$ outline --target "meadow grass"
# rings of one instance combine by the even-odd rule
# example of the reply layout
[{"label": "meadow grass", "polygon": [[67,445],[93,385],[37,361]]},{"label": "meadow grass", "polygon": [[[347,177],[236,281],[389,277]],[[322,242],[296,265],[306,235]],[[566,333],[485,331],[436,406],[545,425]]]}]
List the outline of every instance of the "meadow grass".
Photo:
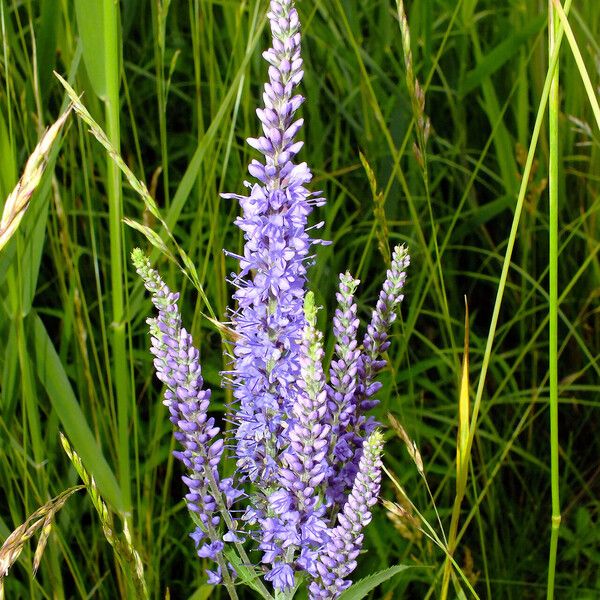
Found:
[{"label": "meadow grass", "polygon": [[[409,565],[371,594],[371,598],[597,598],[600,593],[599,522],[600,290],[600,111],[598,107],[600,3],[575,0],[560,7],[551,2],[301,0],[298,7],[303,25],[305,147],[301,155],[316,173],[312,189],[322,189],[329,203],[316,214],[333,246],[319,248],[309,276],[325,324],[334,309],[336,275],[348,269],[361,280],[359,314],[364,320],[375,300],[393,244],[407,242],[412,256],[402,320],[396,324],[377,417],[386,426],[384,506],[377,509],[355,579],[386,567]],[[142,246],[173,288],[182,290],[182,311],[202,355],[205,380],[214,388],[214,410],[221,414],[231,397],[220,389],[225,312],[231,291],[225,279],[236,266],[221,249],[239,250],[243,241],[232,223],[239,207],[219,197],[221,191],[240,191],[252,153],[243,140],[259,130],[255,112],[266,69],[259,53],[267,47],[264,0],[131,0],[124,2],[0,0],[0,198],[8,198],[43,132],[71,102],[55,71],[66,80],[106,136],[104,147],[89,133],[90,123],[70,115],[15,234],[0,252],[0,385],[0,543],[30,517],[51,514],[52,528],[35,576],[36,543],[19,545],[20,554],[4,581],[5,598],[120,598],[144,593],[131,587],[138,552],[150,598],[225,598],[224,591],[205,585],[204,562],[195,557],[169,422],[152,369],[145,323],[151,306],[127,257],[134,246]],[[83,474],[93,477],[96,491],[66,496]],[[63,431],[82,462],[76,470],[60,442]],[[108,540],[100,506],[109,506],[115,537]]]}]

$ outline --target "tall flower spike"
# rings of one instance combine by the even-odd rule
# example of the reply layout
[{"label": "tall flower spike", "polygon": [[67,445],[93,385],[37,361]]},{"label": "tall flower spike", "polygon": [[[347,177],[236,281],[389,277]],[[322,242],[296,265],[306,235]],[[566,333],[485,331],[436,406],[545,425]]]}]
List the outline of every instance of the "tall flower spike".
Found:
[{"label": "tall flower spike", "polygon": [[265,108],[256,110],[262,123],[264,136],[247,140],[250,145],[263,153],[266,159],[265,165],[253,160],[249,168],[250,173],[269,187],[277,187],[293,168],[290,162],[302,147],[303,142],[294,140],[303,123],[303,119],[294,120],[294,114],[303,101],[302,95],[294,95],[294,90],[303,78],[302,61],[300,54],[300,36],[298,15],[292,0],[271,0],[268,16],[270,23],[274,46],[262,55],[269,64],[269,83],[265,84],[263,97]]},{"label": "tall flower spike", "polygon": [[[317,329],[316,322],[317,309],[314,302],[314,294],[308,291],[305,301],[305,315],[306,319],[301,348],[301,376],[297,384],[301,390],[293,409],[293,418],[289,435],[290,445],[283,455],[282,461],[287,468],[278,472],[285,482],[284,486],[293,491],[297,498],[297,508],[304,513],[311,513],[317,501],[316,490],[328,475],[327,451],[330,426],[325,423],[327,411],[327,393],[322,363],[324,353],[323,348],[322,333]],[[313,541],[320,542],[320,537]]]},{"label": "tall flower spike", "polygon": [[250,196],[224,194],[225,198],[238,198],[243,214],[235,222],[243,232],[245,241],[243,256],[238,256],[241,271],[231,279],[237,289],[233,296],[238,305],[232,316],[236,337],[233,370],[229,373],[238,405],[235,417],[236,453],[240,472],[254,482],[259,480],[266,485],[276,482],[277,457],[288,445],[286,422],[291,417],[298,390],[296,384],[300,372],[299,349],[304,325],[303,304],[306,275],[305,259],[313,242],[306,233],[307,218],[313,206],[325,202],[309,192],[304,186],[313,177],[305,163],[294,165],[292,160],[302,144],[294,139],[303,121],[294,119],[294,114],[304,99],[294,91],[303,77],[298,16],[291,0],[272,0],[269,15],[273,46],[264,55],[269,64],[269,81],[264,88],[264,108],[257,111],[265,135],[247,140],[249,144],[264,154],[264,164],[253,159],[248,172],[261,183],[245,185],[250,189]]},{"label": "tall flower spike", "polygon": [[333,320],[333,330],[336,341],[334,358],[331,363],[330,372],[330,386],[328,386],[328,398],[329,420],[332,425],[332,434],[330,440],[330,462],[333,467],[329,482],[327,493],[330,502],[341,502],[344,498],[345,483],[339,478],[339,471],[342,466],[353,458],[353,448],[349,446],[343,435],[354,414],[355,404],[354,400],[358,379],[358,363],[361,353],[358,347],[357,334],[359,323],[354,295],[359,282],[348,273],[340,274],[339,290],[337,294],[338,305]]},{"label": "tall flower spike", "polygon": [[388,362],[382,357],[390,346],[389,335],[389,330],[396,319],[399,306],[404,297],[403,290],[406,278],[406,271],[410,263],[410,258],[407,248],[403,245],[398,245],[393,249],[392,261],[382,288],[380,292],[378,301],[363,341],[364,352],[359,371],[360,386],[359,391],[360,410],[365,411],[376,405],[377,401],[369,399],[381,388],[381,384],[375,381],[375,377],[385,366]]},{"label": "tall flower spike", "polygon": [[338,514],[336,527],[331,530],[329,540],[319,555],[316,564],[316,579],[309,585],[309,600],[335,600],[352,582],[346,578],[357,566],[356,560],[362,546],[363,538],[363,530],[371,520],[371,509],[376,503],[380,488],[382,467],[381,456],[383,448],[383,435],[376,429],[365,442],[356,477],[350,494],[342,512]]},{"label": "tall flower spike", "polygon": [[[150,321],[157,376],[166,384],[165,400],[183,450],[175,454],[187,465],[188,505],[197,515],[198,529],[192,534],[201,557],[216,559],[217,569],[209,572],[209,583],[223,581],[235,598],[232,567],[224,559],[224,542],[234,542],[243,566],[252,565],[237,533],[256,541],[262,557],[264,579],[273,583],[277,597],[300,582],[296,574],[303,570],[311,576],[310,599],[336,599],[350,584],[346,577],[354,570],[362,542],[362,528],[369,522],[381,481],[382,436],[362,413],[371,406],[378,387],[374,378],[385,364],[381,355],[389,348],[388,332],[400,300],[409,255],[398,246],[361,349],[357,342],[358,319],[354,295],[358,282],[347,273],[340,276],[339,305],[334,317],[335,356],[330,369],[330,385],[324,376],[322,334],[317,330],[314,296],[306,291],[306,262],[312,245],[324,242],[309,238],[307,224],[312,209],[326,201],[304,187],[313,177],[306,164],[292,162],[303,144],[295,139],[303,123],[294,116],[304,99],[295,91],[302,78],[299,23],[293,0],[271,0],[269,15],[273,46],[263,55],[269,64],[269,80],[264,89],[264,108],[257,110],[264,134],[247,142],[264,156],[248,165],[255,183],[245,182],[249,195],[223,194],[240,202],[242,213],[236,222],[244,237],[243,253],[233,256],[239,261],[239,272],[231,276],[237,307],[230,312],[235,333],[231,370],[223,374],[231,385],[237,405],[232,416],[238,479],[247,482],[253,495],[238,527],[231,515],[231,505],[239,495],[231,479],[220,480],[216,469],[224,448],[214,421],[207,414],[210,392],[203,389],[198,353],[182,324],[177,304],[178,295],[171,292],[138,250],[132,257],[160,314]],[[270,595],[260,580],[254,581],[265,597]]]},{"label": "tall flower spike", "polygon": [[152,301],[158,311],[158,317],[149,321],[155,369],[158,377],[166,386],[163,403],[169,408],[171,422],[176,426],[174,436],[184,449],[173,453],[187,467],[187,474],[181,478],[190,490],[185,499],[189,510],[196,514],[201,523],[191,535],[200,557],[212,559],[224,564],[222,553],[224,544],[217,530],[220,523],[218,505],[224,501],[228,508],[241,493],[233,488],[229,479],[219,481],[217,467],[223,452],[223,440],[215,438],[219,432],[213,418],[207,415],[211,390],[204,390],[198,351],[193,345],[192,337],[181,325],[181,319],[177,303],[179,295],[170,291],[157,272],[150,267],[150,262],[138,248],[132,252],[132,260],[147,289],[152,295]]},{"label": "tall flower spike", "polygon": [[[406,279],[406,271],[411,262],[406,246],[400,245],[395,247],[392,256],[392,263],[388,271],[374,311],[363,342],[363,346],[365,350],[361,373],[361,382],[366,396],[370,397],[376,392],[370,392],[369,388],[373,382],[375,377],[386,365],[383,355],[391,345],[388,338],[390,328],[396,319],[398,307],[404,298],[403,290]],[[372,408],[368,404],[365,408]]]},{"label": "tall flower spike", "polygon": [[377,425],[373,417],[368,417],[364,414],[379,403],[373,396],[381,389],[381,383],[375,380],[379,372],[386,366],[387,362],[382,356],[390,346],[389,333],[392,323],[396,320],[399,307],[404,297],[402,292],[406,278],[406,271],[410,263],[410,258],[407,248],[403,245],[397,245],[393,251],[391,265],[387,272],[378,300],[363,340],[363,351],[358,361],[358,383],[353,403],[348,409],[350,415],[349,424],[345,433],[341,434],[338,446],[353,454],[352,460],[347,460],[338,473],[335,486],[336,501],[341,501],[344,490],[349,490],[357,472],[358,464],[362,454],[363,439],[371,433]]},{"label": "tall flower spike", "polygon": [[[312,559],[315,549],[321,547],[326,540],[325,506],[318,491],[329,476],[328,456],[330,427],[326,422],[327,408],[327,392],[322,364],[323,356],[322,334],[316,327],[316,310],[313,293],[308,291],[305,302],[306,321],[301,348],[301,376],[298,384],[300,391],[293,409],[293,419],[290,424],[288,436],[291,443],[281,456],[282,465],[278,473],[282,490],[275,495],[277,502],[269,502],[282,524],[278,542],[281,547],[292,548],[290,541],[295,540],[293,551],[300,551],[299,563],[304,569]],[[290,552],[274,563],[274,572],[282,562],[293,562],[295,552]]]},{"label": "tall flower spike", "polygon": [[388,271],[375,309],[363,341],[363,350],[356,360],[357,372],[357,383],[353,397],[347,395],[344,410],[346,428],[340,427],[334,450],[335,456],[340,458],[334,464],[334,472],[331,477],[328,495],[334,502],[343,503],[345,496],[351,488],[358,469],[358,464],[362,454],[363,439],[373,431],[377,424],[372,417],[368,417],[364,414],[378,403],[373,397],[381,387],[381,383],[375,380],[376,376],[387,365],[383,355],[389,347],[389,329],[397,317],[397,312],[403,297],[402,293],[410,260],[406,246],[399,245],[394,248],[391,265]]}]

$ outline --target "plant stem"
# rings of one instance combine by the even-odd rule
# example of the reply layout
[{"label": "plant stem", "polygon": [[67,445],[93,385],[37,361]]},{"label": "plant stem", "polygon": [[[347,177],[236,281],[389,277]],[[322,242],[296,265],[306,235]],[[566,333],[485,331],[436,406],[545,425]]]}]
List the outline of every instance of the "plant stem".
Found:
[{"label": "plant stem", "polygon": [[[130,511],[131,507],[129,440],[129,430],[128,423],[130,394],[129,387],[128,363],[126,353],[125,316],[122,227],[122,201],[121,178],[119,169],[110,156],[107,156],[107,191],[109,207],[109,221],[113,349],[115,384],[117,412],[119,479],[126,511]],[[104,53],[106,82],[105,111],[107,135],[115,149],[120,147],[119,87],[120,89],[119,22],[118,4],[111,0],[103,0],[104,32]]]},{"label": "plant stem", "polygon": [[[561,519],[560,508],[558,437],[558,310],[558,168],[559,149],[558,128],[559,104],[559,65],[558,63],[552,77],[549,100],[549,162],[548,177],[549,199],[549,390],[550,428],[551,496],[552,504],[551,533],[548,566],[547,599],[552,600],[554,596],[554,591],[558,536]],[[549,38],[549,56],[554,52],[560,21],[552,0],[549,0],[548,28]]]},{"label": "plant stem", "polygon": [[[205,473],[208,480],[211,493],[217,504],[220,513],[229,531],[235,532],[235,524],[229,511],[226,506],[221,492],[213,474],[210,468],[206,468]],[[252,564],[241,542],[236,542],[235,545],[242,561],[247,565]],[[265,600],[272,600],[273,598],[260,579],[256,579],[256,585],[260,590]],[[224,575],[227,570],[225,568]]]},{"label": "plant stem", "polygon": [[169,188],[169,163],[168,158],[167,135],[166,109],[167,101],[167,83],[165,80],[164,63],[165,57],[165,35],[166,21],[170,4],[170,0],[158,0],[158,2],[152,4],[153,19],[154,23],[155,42],[154,46],[155,50],[156,93],[158,106],[159,130],[164,199],[165,207],[168,209],[170,203]]}]

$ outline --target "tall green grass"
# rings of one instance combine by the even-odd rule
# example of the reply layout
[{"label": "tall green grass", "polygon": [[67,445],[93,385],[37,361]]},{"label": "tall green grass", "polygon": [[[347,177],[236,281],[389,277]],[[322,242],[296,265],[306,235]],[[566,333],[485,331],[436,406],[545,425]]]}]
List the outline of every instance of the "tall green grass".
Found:
[{"label": "tall green grass", "polygon": [[[334,246],[319,248],[310,278],[325,320],[333,312],[336,274],[348,268],[362,280],[359,311],[367,318],[385,269],[386,247],[406,241],[413,256],[402,320],[396,327],[377,416],[387,426],[390,413],[404,428],[389,428],[385,460],[390,476],[381,494],[389,502],[376,513],[356,577],[390,566],[411,565],[370,595],[374,598],[596,598],[600,593],[598,419],[600,404],[599,236],[600,111],[598,107],[600,4],[578,0],[559,6],[533,2],[302,0],[306,143],[302,156],[315,171],[314,189],[323,189],[329,203],[317,214]],[[217,416],[231,398],[218,387],[225,363],[221,333],[230,291],[225,279],[235,266],[221,250],[241,248],[241,236],[232,224],[238,206],[219,197],[219,191],[240,191],[251,152],[243,140],[258,130],[255,112],[266,70],[259,52],[267,46],[264,0],[60,1],[0,0],[0,198],[7,198],[42,132],[67,107],[68,97],[53,69],[67,80],[131,172],[146,185],[157,212],[78,117],[71,118],[14,238],[0,253],[0,465],[0,543],[38,509],[80,481],[58,438],[64,432],[114,515],[118,533],[140,554],[150,598],[225,598],[225,592],[205,585],[202,561],[194,556],[170,427],[152,371],[145,322],[150,307],[127,259],[131,247],[142,245],[181,294],[187,322],[202,353],[205,378],[213,387]],[[58,510],[36,577],[31,574],[36,545],[26,545],[4,582],[6,598],[129,597],[131,575],[109,543],[90,497],[78,492]],[[154,246],[139,231],[155,231]]]}]

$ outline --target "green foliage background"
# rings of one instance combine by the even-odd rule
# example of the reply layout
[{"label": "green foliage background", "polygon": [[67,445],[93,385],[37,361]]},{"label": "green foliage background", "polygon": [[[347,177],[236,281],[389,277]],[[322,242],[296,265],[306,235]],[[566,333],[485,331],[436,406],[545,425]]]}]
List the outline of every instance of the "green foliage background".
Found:
[{"label": "green foliage background", "polygon": [[[202,353],[205,379],[214,388],[214,412],[221,415],[229,397],[219,387],[219,371],[226,366],[220,330],[205,315],[224,320],[231,289],[225,281],[235,266],[221,249],[240,250],[242,239],[233,224],[238,206],[219,197],[221,191],[241,192],[252,151],[243,141],[259,131],[256,114],[267,69],[260,52],[268,47],[265,0],[56,0],[0,0],[2,24],[0,107],[0,198],[7,197],[42,132],[68,103],[53,70],[66,77],[134,173],[146,181],[178,243],[193,260],[209,306],[180,270],[121,220],[126,216],[154,229],[173,252],[173,243],[80,120],[73,116],[15,238],[0,254],[0,542],[42,504],[79,481],[60,444],[58,431],[66,433],[96,479],[102,496],[129,523],[153,598],[219,598],[220,592],[204,585],[204,565],[194,555],[170,425],[153,375],[145,322],[151,308],[127,256],[139,244],[150,253],[172,287],[182,291],[184,316]],[[418,132],[415,96],[407,78],[397,6],[393,0],[301,0],[298,7],[303,25],[305,147],[301,155],[315,172],[313,189],[322,189],[329,202],[317,215],[334,246],[318,248],[310,285],[324,309],[319,314],[322,328],[331,322],[338,273],[348,269],[361,279],[359,313],[366,320],[385,272],[386,252],[397,242],[407,242],[413,255],[401,321],[396,325],[377,416],[385,425],[394,414],[420,449],[432,498],[394,429],[387,430],[386,463],[421,514],[437,532],[448,531],[456,489],[456,437],[466,298],[469,308],[470,378],[474,397],[527,150],[548,66],[545,1],[433,0],[406,3],[415,74],[423,89],[431,131],[423,163],[413,149]],[[454,559],[481,598],[545,598],[550,524],[549,334],[548,161],[553,152],[559,159],[558,340],[560,493],[562,512],[556,572],[556,597],[582,599],[600,596],[599,462],[600,348],[599,131],[572,55],[564,41],[560,61],[559,143],[552,146],[544,122],[502,300],[475,434]],[[57,517],[37,578],[30,573],[34,547],[27,547],[5,581],[6,598],[127,598],[127,578],[117,565],[87,495],[72,495]],[[440,592],[445,553],[420,532],[421,516],[398,523],[380,506],[365,538],[368,549],[354,578],[397,564],[415,565],[371,594],[373,598],[436,598]],[[600,3],[574,0],[569,19],[594,86],[599,86]],[[397,489],[387,480],[381,496],[400,503]],[[449,597],[472,597],[461,578]]]}]

